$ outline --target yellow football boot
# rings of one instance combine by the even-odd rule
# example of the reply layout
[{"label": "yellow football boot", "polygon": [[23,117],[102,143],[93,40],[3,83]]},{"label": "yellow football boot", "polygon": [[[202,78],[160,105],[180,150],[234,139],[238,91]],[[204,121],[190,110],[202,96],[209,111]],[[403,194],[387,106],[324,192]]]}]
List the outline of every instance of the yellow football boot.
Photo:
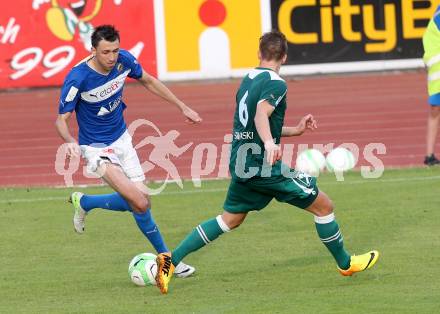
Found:
[{"label": "yellow football boot", "polygon": [[159,254],[158,255],[156,259],[157,267],[156,283],[162,294],[166,294],[168,291],[168,285],[173,275],[175,268],[175,267],[172,263],[171,258],[171,254],[172,253],[168,252],[167,253],[163,253]]},{"label": "yellow football boot", "polygon": [[350,276],[357,272],[360,272],[370,268],[376,263],[379,257],[379,252],[374,250],[367,253],[360,255],[355,255],[351,256],[350,263],[350,267],[346,270],[345,270],[338,268],[339,272],[343,275],[346,276]]}]

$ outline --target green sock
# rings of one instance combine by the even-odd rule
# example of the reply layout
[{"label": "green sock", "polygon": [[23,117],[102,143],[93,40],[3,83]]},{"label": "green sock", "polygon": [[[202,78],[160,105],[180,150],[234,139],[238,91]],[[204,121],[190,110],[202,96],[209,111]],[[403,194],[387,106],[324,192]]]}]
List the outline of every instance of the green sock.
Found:
[{"label": "green sock", "polygon": [[343,238],[338,225],[335,219],[334,213],[321,217],[315,216],[315,226],[317,231],[320,238],[323,243],[331,253],[335,259],[337,263],[339,268],[344,269],[348,269],[350,265],[350,256],[344,248],[343,242]]},{"label": "green sock", "polygon": [[182,259],[187,255],[203,247],[207,244],[213,241],[225,232],[231,231],[219,215],[217,217],[204,222],[196,227],[178,246],[172,253],[172,262],[175,266],[179,264]]}]

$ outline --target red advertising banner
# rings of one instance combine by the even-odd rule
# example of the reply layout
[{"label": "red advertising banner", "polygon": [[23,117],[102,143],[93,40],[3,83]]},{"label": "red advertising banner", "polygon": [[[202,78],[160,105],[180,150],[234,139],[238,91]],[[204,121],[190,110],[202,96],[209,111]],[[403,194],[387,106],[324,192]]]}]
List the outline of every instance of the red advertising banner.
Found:
[{"label": "red advertising banner", "polygon": [[60,85],[68,71],[79,61],[88,55],[90,50],[90,37],[94,27],[103,24],[113,24],[120,31],[121,41],[121,47],[130,51],[137,57],[145,70],[156,77],[157,73],[156,59],[153,0],[83,0],[79,1],[59,0],[15,0],[2,7],[0,14],[0,89],[15,87],[27,87]]}]

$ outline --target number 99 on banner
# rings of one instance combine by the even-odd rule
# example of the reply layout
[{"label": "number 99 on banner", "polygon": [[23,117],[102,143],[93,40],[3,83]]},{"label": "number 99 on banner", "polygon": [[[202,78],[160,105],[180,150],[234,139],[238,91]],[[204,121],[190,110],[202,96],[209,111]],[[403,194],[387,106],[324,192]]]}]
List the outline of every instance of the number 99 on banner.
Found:
[{"label": "number 99 on banner", "polygon": [[44,68],[49,69],[41,74],[42,76],[47,79],[63,70],[73,59],[75,55],[75,50],[72,46],[64,45],[56,48],[50,51],[45,55],[41,48],[37,47],[30,47],[20,51],[13,56],[10,66],[15,72],[9,76],[12,80],[16,80],[30,72],[41,62]]}]

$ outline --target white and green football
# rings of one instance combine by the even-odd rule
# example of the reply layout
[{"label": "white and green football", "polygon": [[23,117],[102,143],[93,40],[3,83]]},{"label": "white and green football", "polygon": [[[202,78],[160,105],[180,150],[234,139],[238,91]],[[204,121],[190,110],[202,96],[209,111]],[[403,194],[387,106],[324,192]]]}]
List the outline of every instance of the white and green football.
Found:
[{"label": "white and green football", "polygon": [[331,172],[344,172],[350,170],[354,168],[356,164],[356,160],[352,152],[345,148],[341,147],[337,147],[337,148],[333,150],[327,155],[326,160],[327,169]]},{"label": "white and green football", "polygon": [[128,272],[130,278],[133,283],[139,286],[156,285],[155,278],[157,272],[156,255],[149,253],[142,253],[135,256],[131,261],[129,265]]},{"label": "white and green football", "polygon": [[318,177],[319,175],[324,169],[326,162],[324,155],[319,150],[315,149],[306,149],[298,154],[295,166],[295,170],[303,172],[311,176]]}]

